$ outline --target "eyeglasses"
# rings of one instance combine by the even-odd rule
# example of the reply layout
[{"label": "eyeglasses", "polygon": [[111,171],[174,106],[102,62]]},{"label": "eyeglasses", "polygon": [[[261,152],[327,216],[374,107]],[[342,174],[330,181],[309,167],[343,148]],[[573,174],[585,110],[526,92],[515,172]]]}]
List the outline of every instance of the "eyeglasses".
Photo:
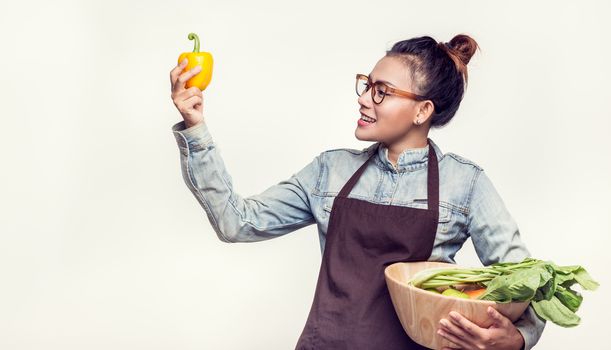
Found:
[{"label": "eyeglasses", "polygon": [[373,86],[373,89],[371,89],[372,99],[374,103],[379,104],[383,101],[386,95],[394,95],[407,98],[413,99],[418,101],[428,99],[424,96],[418,95],[410,92],[394,88],[389,86],[382,82],[376,82],[372,84],[367,75],[361,74],[356,74],[356,92],[359,97]]}]

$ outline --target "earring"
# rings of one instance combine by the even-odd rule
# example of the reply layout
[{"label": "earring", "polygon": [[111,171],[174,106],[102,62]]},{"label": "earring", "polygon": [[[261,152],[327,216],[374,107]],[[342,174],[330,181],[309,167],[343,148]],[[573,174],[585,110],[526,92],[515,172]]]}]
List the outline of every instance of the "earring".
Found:
[{"label": "earring", "polygon": [[417,116],[416,124],[419,125],[421,124],[420,115],[419,113]]}]

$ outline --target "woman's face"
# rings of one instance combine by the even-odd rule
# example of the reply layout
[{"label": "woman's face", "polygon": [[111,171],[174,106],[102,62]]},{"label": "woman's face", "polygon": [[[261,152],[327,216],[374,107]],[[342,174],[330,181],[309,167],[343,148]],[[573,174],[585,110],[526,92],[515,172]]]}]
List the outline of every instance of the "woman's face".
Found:
[{"label": "woman's face", "polygon": [[[359,119],[363,114],[376,120],[372,123],[368,123],[358,120],[355,135],[357,139],[364,141],[379,141],[388,145],[399,141],[406,136],[410,129],[424,127],[424,125],[415,125],[414,122],[420,106],[419,101],[394,95],[386,95],[381,104],[375,104],[372,99],[371,88],[358,98],[360,109]],[[370,82],[383,81],[389,86],[407,91],[414,92],[407,67],[400,59],[395,57],[385,56],[377,62],[369,76]]]}]

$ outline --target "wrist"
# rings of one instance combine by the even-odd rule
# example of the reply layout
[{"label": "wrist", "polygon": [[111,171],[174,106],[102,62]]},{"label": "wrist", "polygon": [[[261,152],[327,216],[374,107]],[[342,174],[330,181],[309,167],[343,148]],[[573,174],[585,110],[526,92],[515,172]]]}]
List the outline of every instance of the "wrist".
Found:
[{"label": "wrist", "polygon": [[185,127],[186,129],[202,124],[203,124],[203,120],[196,121],[194,122],[190,122],[186,120],[184,121]]}]

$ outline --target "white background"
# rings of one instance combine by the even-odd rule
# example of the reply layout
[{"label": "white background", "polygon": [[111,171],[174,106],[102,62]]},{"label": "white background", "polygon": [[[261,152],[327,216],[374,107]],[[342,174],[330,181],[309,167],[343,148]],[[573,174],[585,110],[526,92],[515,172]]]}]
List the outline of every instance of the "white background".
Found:
[{"label": "white background", "polygon": [[[178,149],[170,128],[181,119],[170,98],[169,74],[181,52],[193,50],[187,34],[195,31],[215,60],[212,82],[205,92],[205,117],[240,195],[255,194],[295,173],[323,150],[339,147],[363,148],[371,144],[354,139],[359,104],[354,89],[354,73],[368,73],[394,42],[425,34],[446,42],[461,32],[472,36],[481,47],[469,64],[469,86],[457,115],[447,127],[429,134],[445,152],[454,152],[476,162],[486,170],[516,221],[533,256],[563,264],[582,264],[602,286],[597,292],[584,292],[580,326],[568,330],[549,323],[536,349],[594,348],[607,342],[610,286],[608,267],[611,216],[610,111],[611,89],[609,3],[604,1],[513,1],[511,5],[488,1],[353,1],[171,1],[109,1],[3,2],[0,9],[0,160],[0,349],[292,349],[302,331],[312,300],[321,257],[315,225],[274,240],[251,244],[225,244],[218,240],[205,214],[181,178]],[[478,267],[479,261],[469,242],[457,257],[460,264]]]}]

